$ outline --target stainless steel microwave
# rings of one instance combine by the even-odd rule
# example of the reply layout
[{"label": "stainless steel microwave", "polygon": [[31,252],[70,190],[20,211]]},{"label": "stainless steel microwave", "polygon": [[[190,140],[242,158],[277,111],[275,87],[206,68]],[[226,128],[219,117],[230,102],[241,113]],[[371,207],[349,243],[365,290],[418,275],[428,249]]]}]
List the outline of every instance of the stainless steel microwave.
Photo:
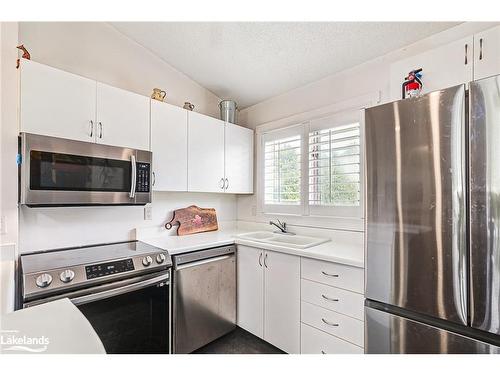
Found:
[{"label": "stainless steel microwave", "polygon": [[152,152],[71,140],[25,133],[20,133],[20,203],[32,207],[56,206],[105,205],[144,205],[151,202],[151,190]]}]

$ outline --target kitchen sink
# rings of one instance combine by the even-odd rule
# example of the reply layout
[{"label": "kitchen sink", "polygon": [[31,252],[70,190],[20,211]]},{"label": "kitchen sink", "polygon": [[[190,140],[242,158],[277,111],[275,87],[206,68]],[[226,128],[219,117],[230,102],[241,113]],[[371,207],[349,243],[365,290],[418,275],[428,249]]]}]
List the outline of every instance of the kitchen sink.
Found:
[{"label": "kitchen sink", "polygon": [[242,239],[259,242],[266,243],[273,245],[304,249],[324,243],[330,241],[330,239],[298,235],[284,234],[262,231],[257,232],[253,232],[239,235],[237,237]]}]

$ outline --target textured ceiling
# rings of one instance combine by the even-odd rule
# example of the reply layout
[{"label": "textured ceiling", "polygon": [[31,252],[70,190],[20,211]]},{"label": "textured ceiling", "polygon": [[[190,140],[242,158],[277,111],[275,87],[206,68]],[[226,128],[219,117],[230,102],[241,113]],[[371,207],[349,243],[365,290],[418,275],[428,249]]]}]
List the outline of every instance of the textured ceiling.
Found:
[{"label": "textured ceiling", "polygon": [[215,23],[123,22],[111,23],[116,29],[150,50],[168,63],[223,99],[230,98],[236,100],[241,108],[246,107],[387,53],[456,25],[458,23],[442,22],[437,23],[395,22],[340,22],[318,23],[301,22],[285,23]]}]

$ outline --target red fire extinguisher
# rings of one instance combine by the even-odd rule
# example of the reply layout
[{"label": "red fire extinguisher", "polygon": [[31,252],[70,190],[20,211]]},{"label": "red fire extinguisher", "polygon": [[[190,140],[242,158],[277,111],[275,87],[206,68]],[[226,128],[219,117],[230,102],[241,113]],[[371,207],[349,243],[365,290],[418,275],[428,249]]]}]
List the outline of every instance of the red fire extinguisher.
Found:
[{"label": "red fire extinguisher", "polygon": [[422,76],[422,68],[419,68],[408,73],[408,77],[405,77],[405,81],[402,85],[402,98],[404,99],[407,97],[413,97],[419,95],[422,89],[423,85],[421,78]]}]

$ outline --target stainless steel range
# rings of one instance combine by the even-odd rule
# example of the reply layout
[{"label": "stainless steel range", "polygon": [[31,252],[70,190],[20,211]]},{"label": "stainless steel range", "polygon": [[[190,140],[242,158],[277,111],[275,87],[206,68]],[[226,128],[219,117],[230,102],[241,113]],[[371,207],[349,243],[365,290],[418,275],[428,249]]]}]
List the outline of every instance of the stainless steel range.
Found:
[{"label": "stainless steel range", "polygon": [[21,255],[22,291],[23,308],[62,298],[69,298],[86,317],[95,329],[108,353],[170,353],[170,324],[171,319],[170,306],[170,269],[172,265],[171,259],[167,252],[138,241],[57,250]]}]

